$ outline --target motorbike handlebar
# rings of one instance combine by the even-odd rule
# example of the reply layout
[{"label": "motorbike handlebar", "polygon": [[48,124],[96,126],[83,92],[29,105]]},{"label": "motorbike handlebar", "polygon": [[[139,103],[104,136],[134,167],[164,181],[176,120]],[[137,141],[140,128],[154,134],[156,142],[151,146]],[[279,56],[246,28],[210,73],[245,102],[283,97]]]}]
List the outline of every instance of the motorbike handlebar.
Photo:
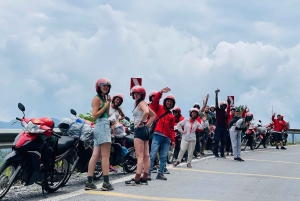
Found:
[{"label": "motorbike handlebar", "polygon": [[21,121],[23,120],[18,117],[16,117],[16,120]]}]

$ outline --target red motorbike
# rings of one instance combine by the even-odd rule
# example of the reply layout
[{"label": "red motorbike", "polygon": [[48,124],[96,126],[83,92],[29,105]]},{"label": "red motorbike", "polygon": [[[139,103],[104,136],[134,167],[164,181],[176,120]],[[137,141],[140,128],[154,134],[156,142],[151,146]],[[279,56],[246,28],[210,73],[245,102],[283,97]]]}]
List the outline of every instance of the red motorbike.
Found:
[{"label": "red motorbike", "polygon": [[54,123],[51,119],[46,117],[38,119],[36,118],[25,118],[25,107],[19,102],[18,107],[23,113],[23,118],[16,118],[25,129],[17,135],[13,144],[11,153],[7,155],[0,169],[0,199],[4,197],[9,190],[11,186],[17,183],[26,186],[31,185],[35,183],[41,186],[43,195],[45,190],[50,193],[56,191],[61,185],[68,174],[69,168],[69,163],[66,158],[63,157],[66,149],[66,143],[67,139],[63,140],[61,144],[57,141],[62,137],[53,132]]},{"label": "red motorbike", "polygon": [[245,134],[242,139],[241,142],[241,150],[243,151],[245,150],[248,145],[252,151],[253,149],[254,151],[254,147],[256,147],[256,141],[257,135],[259,139],[259,136],[256,134],[258,133],[257,128],[254,124],[251,124],[245,133]]}]

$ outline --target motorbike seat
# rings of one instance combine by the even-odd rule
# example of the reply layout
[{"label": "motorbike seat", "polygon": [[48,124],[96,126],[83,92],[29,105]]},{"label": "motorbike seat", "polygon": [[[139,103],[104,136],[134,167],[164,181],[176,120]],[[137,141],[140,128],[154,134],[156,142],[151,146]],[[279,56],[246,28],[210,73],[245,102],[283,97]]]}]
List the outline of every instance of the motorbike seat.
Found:
[{"label": "motorbike seat", "polygon": [[57,154],[55,155],[59,155],[62,154],[66,151],[73,145],[74,145],[77,140],[77,139],[72,137],[66,136],[61,136],[61,137],[58,141]]},{"label": "motorbike seat", "polygon": [[125,137],[126,141],[126,148],[129,148],[134,146],[134,136],[132,135],[128,135]]}]

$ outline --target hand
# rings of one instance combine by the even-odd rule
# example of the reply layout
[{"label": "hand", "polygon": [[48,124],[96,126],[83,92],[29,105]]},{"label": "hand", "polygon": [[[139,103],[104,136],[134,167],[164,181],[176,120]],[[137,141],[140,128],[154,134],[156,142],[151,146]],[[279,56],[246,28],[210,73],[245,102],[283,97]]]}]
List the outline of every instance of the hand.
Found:
[{"label": "hand", "polygon": [[149,121],[146,125],[147,128],[150,128],[151,124],[149,124]]},{"label": "hand", "polygon": [[175,146],[175,142],[172,142],[172,146],[174,149]]},{"label": "hand", "polygon": [[187,134],[187,131],[183,131],[182,134]]},{"label": "hand", "polygon": [[166,93],[172,90],[168,87],[166,87],[164,88],[159,92],[164,93]]},{"label": "hand", "polygon": [[273,115],[274,116],[277,114],[274,112]]},{"label": "hand", "polygon": [[250,126],[248,125],[251,123],[247,122],[245,124],[246,126]]},{"label": "hand", "polygon": [[204,115],[202,118],[203,121],[206,121],[207,119],[206,115],[205,117]]},{"label": "hand", "polygon": [[139,128],[141,124],[141,122],[138,122],[136,125],[137,128]]},{"label": "hand", "polygon": [[227,100],[228,105],[232,104],[231,103],[230,99],[227,99]]},{"label": "hand", "polygon": [[111,102],[111,96],[109,95],[107,95],[107,101]]},{"label": "hand", "polygon": [[215,92],[217,95],[219,91],[220,93],[220,89],[217,88],[215,91]]},{"label": "hand", "polygon": [[208,100],[210,96],[211,95],[207,94],[206,99]]},{"label": "hand", "polygon": [[247,106],[246,104],[244,108],[246,111],[248,107]]}]

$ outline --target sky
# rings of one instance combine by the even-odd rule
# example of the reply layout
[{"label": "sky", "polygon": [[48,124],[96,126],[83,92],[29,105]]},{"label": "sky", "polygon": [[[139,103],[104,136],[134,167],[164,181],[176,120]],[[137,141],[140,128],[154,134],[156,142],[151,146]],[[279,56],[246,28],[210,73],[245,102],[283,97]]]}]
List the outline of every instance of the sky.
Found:
[{"label": "sky", "polygon": [[19,1],[13,0],[0,2],[0,121],[9,121],[22,114],[16,106],[20,102],[26,106],[26,117],[40,117],[44,116],[59,118],[70,117],[70,108],[74,109],[79,113],[85,113],[91,110],[91,102],[95,94],[95,82],[102,77],[109,78],[112,84],[111,95],[119,93],[124,95],[123,109],[126,115],[131,118],[134,101],[130,96],[130,78],[143,78],[142,84],[146,89],[148,94],[152,91],[161,89],[168,86],[176,99],[176,105],[181,107],[184,116],[188,117],[188,110],[197,102],[202,103],[202,99],[206,94],[210,94],[209,105],[214,104],[215,89],[220,88],[219,100],[226,100],[229,95],[235,96],[235,105],[247,105],[254,114],[255,123],[260,119],[266,124],[270,122],[272,112],[283,114],[286,120],[290,122],[291,128],[300,128],[299,118],[300,110],[299,104],[300,92],[298,88],[300,84],[300,44],[299,40],[300,28],[298,21],[300,17],[300,2],[295,0],[279,1],[223,1],[175,0],[153,1],[138,0],[119,1],[89,0],[84,1],[74,0],[39,0]]}]

